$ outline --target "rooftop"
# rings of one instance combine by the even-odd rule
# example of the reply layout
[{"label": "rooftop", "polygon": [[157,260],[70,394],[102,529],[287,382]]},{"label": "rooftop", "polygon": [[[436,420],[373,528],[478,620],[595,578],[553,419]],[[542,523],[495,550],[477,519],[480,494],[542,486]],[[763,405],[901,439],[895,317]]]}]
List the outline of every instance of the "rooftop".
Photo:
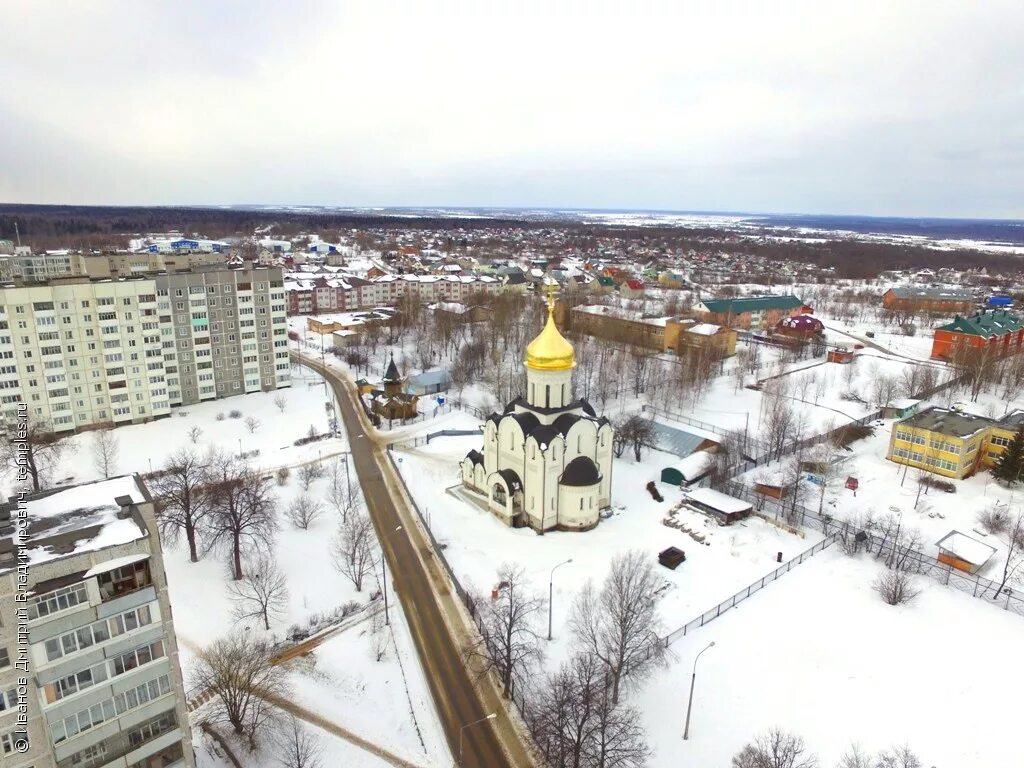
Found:
[{"label": "rooftop", "polygon": [[974,565],[980,566],[987,562],[996,551],[994,547],[957,531],[953,530],[937,542],[936,546],[943,551],[948,552],[958,558]]},{"label": "rooftop", "polygon": [[899,422],[899,424],[913,428],[925,430],[949,436],[961,438],[969,437],[987,428],[994,422],[990,419],[945,408],[932,407]]},{"label": "rooftop", "polygon": [[707,299],[702,302],[707,311],[714,313],[742,314],[748,312],[771,310],[786,310],[795,309],[803,306],[802,300],[794,295],[764,295],[732,298]]},{"label": "rooftop", "polygon": [[0,507],[0,571],[12,567],[17,546],[22,544],[29,565],[35,565],[73,555],[95,551],[145,538],[147,533],[127,510],[131,505],[149,501],[148,493],[135,474],[45,491],[28,497],[26,505],[29,537],[27,542],[15,542],[15,521],[18,516],[18,497],[14,496]]}]

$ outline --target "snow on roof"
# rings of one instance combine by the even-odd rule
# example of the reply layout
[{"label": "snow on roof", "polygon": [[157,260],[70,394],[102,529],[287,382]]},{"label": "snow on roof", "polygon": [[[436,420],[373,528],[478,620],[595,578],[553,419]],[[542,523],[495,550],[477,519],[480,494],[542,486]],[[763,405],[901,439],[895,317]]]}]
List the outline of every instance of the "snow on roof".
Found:
[{"label": "snow on roof", "polygon": [[940,550],[946,551],[958,558],[974,565],[981,565],[988,561],[996,551],[994,547],[954,530],[935,543]]},{"label": "snow on roof", "polygon": [[94,566],[85,573],[82,578],[84,579],[124,567],[149,558],[150,553],[138,553],[104,561]]},{"label": "snow on roof", "polygon": [[688,333],[710,336],[716,334],[722,327],[718,325],[705,323],[699,323],[685,330]]},{"label": "snow on roof", "polygon": [[690,489],[687,494],[690,499],[727,514],[743,512],[751,509],[752,505],[735,497],[727,495],[709,488]]},{"label": "snow on roof", "polygon": [[70,487],[49,494],[28,499],[26,503],[30,538],[23,548],[29,564],[33,565],[81,553],[95,551],[145,538],[147,534],[131,516],[123,516],[117,499],[125,497],[132,503],[144,503],[147,497],[133,474]]},{"label": "snow on roof", "polygon": [[912,407],[920,403],[921,400],[910,398],[898,398],[891,401],[889,405],[894,408],[901,410]]},{"label": "snow on roof", "polygon": [[715,460],[714,456],[708,451],[700,450],[683,459],[675,465],[683,476],[684,480],[689,481],[695,479],[705,472],[714,464]]}]

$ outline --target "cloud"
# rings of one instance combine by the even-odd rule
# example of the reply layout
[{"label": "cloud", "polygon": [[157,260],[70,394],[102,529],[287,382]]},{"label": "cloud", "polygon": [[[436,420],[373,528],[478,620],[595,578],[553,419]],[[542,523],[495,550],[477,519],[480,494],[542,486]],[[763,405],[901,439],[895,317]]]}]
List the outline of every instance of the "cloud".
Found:
[{"label": "cloud", "polygon": [[383,2],[373,3],[177,2],[17,3],[0,4],[0,24],[11,31],[0,54],[0,196],[6,201],[145,204],[308,203],[351,205],[498,205],[798,211],[923,215],[1024,216],[1018,180],[1024,170],[1023,15],[1015,2],[837,2],[559,3]]}]

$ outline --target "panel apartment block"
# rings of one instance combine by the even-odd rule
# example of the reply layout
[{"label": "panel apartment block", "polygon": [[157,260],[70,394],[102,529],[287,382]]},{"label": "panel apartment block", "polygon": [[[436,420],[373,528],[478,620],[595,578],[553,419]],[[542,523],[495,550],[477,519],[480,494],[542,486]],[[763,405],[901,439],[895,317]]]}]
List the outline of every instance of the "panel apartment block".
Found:
[{"label": "panel apartment block", "polygon": [[[33,495],[24,504],[30,538],[21,548],[11,534],[21,512],[15,500],[0,507],[0,765],[10,768],[195,768],[173,620],[151,498],[138,476],[124,476]],[[16,745],[27,741],[27,751]]]},{"label": "panel apartment block", "polygon": [[270,390],[290,384],[285,303],[280,270],[263,268],[238,270],[212,265],[187,272],[114,280],[92,280],[82,277],[53,280],[46,284],[0,288],[0,410],[7,422],[16,417],[18,401],[26,402],[31,417],[61,432],[98,424],[138,423],[169,415],[171,407],[247,392]]}]

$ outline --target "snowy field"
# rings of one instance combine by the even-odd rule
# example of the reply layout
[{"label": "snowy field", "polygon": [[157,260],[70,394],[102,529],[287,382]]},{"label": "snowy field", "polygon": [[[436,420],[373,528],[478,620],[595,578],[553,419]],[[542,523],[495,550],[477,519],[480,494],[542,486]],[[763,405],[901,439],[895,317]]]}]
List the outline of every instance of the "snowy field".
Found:
[{"label": "snowy field", "polygon": [[[172,409],[170,417],[146,423],[119,427],[112,431],[118,450],[110,474],[145,473],[162,467],[168,456],[178,449],[193,446],[200,453],[215,447],[231,453],[260,451],[252,460],[255,465],[268,469],[296,464],[348,450],[345,437],[327,439],[303,446],[293,446],[294,441],[308,434],[311,427],[318,433],[328,432],[330,428],[322,379],[307,369],[292,367],[292,386],[275,391],[254,393]],[[51,483],[70,484],[100,477],[94,460],[93,433],[88,431],[70,436],[62,441],[66,447],[57,468],[52,471]],[[260,422],[253,433],[245,423],[250,416]],[[194,444],[189,433],[194,428],[201,430]],[[280,397],[285,401],[283,412],[274,402]],[[231,411],[241,412],[238,418],[230,418]],[[9,473],[6,480],[9,485],[14,477]]]},{"label": "snowy field", "polygon": [[[505,562],[522,565],[535,590],[546,591],[550,568],[570,558],[574,561],[556,574],[553,605],[554,642],[547,652],[556,661],[569,655],[565,624],[574,597],[589,579],[602,582],[615,555],[639,548],[656,561],[657,553],[671,545],[686,551],[687,561],[676,570],[658,569],[666,581],[661,613],[665,631],[671,631],[774,569],[778,551],[787,560],[812,546],[820,538],[811,532],[804,538],[786,532],[756,517],[729,527],[720,527],[702,515],[683,509],[676,514],[678,529],[663,525],[662,520],[683,496],[679,489],[660,482],[656,483],[665,500],[654,502],[644,487],[649,480],[658,480],[662,468],[678,463],[677,457],[656,451],[646,452],[640,464],[624,457],[613,462],[613,515],[586,533],[549,532],[541,537],[529,528],[512,529],[503,525],[488,512],[445,491],[459,482],[457,464],[470,448],[480,448],[480,437],[439,438],[427,446],[394,452],[403,476],[461,584],[482,594],[490,593],[498,566]],[[700,544],[680,528],[685,527],[708,542]]]},{"label": "snowy field", "polygon": [[[922,594],[911,604],[894,608],[882,602],[870,586],[881,569],[868,555],[853,560],[832,547],[803,564],[716,621],[672,645],[676,658],[667,672],[655,674],[634,700],[644,713],[649,739],[655,750],[651,768],[682,765],[715,768],[728,765],[731,756],[756,735],[776,726],[803,736],[810,750],[818,753],[824,766],[834,766],[853,740],[870,752],[907,742],[926,765],[962,768],[1007,768],[1020,764],[1019,746],[1014,736],[1019,720],[1014,694],[1024,683],[1024,668],[1009,662],[1009,654],[1024,641],[1024,619],[927,579],[921,579]],[[689,741],[681,740],[694,655],[712,641],[717,644],[700,659]]]}]

